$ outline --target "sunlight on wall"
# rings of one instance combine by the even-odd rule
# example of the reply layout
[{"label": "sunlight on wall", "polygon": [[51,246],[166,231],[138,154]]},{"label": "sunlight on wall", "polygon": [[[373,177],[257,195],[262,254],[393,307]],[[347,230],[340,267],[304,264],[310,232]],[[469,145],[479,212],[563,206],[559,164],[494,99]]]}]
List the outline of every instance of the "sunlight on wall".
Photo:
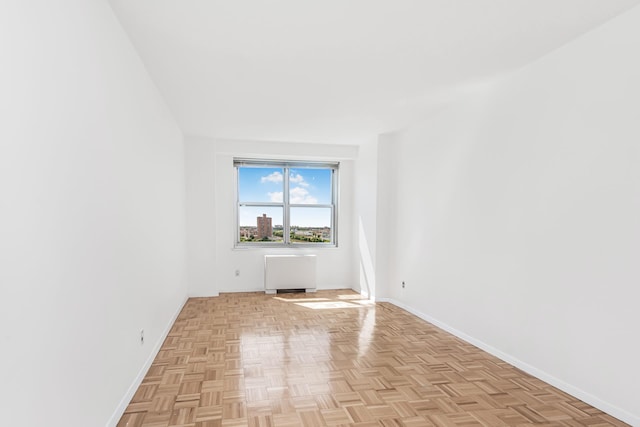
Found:
[{"label": "sunlight on wall", "polygon": [[358,222],[358,243],[360,258],[360,291],[369,298],[374,299],[375,297],[375,271],[363,224],[362,219],[359,215]]}]

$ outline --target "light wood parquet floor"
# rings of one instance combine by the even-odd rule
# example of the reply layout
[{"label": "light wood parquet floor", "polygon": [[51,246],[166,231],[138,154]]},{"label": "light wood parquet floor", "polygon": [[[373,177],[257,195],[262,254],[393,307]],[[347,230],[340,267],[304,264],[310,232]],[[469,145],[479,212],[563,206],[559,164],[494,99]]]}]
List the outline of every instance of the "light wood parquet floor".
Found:
[{"label": "light wood parquet floor", "polygon": [[625,424],[390,304],[369,302],[350,290],[298,294],[266,295],[262,293],[223,294],[218,297],[190,299],[180,314],[150,369],[119,422],[118,427],[319,426],[525,426],[621,426]]}]

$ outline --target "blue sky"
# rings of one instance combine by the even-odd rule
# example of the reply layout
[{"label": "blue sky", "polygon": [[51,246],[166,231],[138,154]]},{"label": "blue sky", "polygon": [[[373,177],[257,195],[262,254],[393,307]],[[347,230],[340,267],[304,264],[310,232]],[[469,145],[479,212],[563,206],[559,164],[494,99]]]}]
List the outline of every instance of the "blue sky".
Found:
[{"label": "blue sky", "polygon": [[[242,167],[239,170],[239,196],[241,202],[283,202],[283,168],[264,168]],[[331,170],[327,169],[290,169],[290,204],[331,204]],[[292,208],[291,217],[291,226],[330,226],[331,212],[328,208]],[[282,208],[248,207],[242,207],[239,213],[241,226],[256,225],[256,217],[265,213],[273,218],[272,225],[282,225]]]}]

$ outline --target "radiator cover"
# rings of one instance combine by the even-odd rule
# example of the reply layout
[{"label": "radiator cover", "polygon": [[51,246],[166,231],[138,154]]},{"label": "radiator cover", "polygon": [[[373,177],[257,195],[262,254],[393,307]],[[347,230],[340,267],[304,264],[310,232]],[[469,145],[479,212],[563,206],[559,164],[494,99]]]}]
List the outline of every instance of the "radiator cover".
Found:
[{"label": "radiator cover", "polygon": [[304,289],[308,292],[312,292],[316,290],[316,255],[265,255],[264,260],[265,293],[276,293],[277,290],[296,289]]}]

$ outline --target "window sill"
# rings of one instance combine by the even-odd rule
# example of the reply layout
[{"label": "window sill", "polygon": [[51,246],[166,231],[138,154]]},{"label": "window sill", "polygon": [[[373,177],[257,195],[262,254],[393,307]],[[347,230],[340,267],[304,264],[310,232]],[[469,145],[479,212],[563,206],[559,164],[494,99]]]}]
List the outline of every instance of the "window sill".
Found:
[{"label": "window sill", "polygon": [[337,249],[340,247],[336,244],[291,244],[287,245],[281,244],[235,244],[232,248],[232,250],[261,250],[266,249],[271,250],[275,249],[280,250],[318,250]]}]

